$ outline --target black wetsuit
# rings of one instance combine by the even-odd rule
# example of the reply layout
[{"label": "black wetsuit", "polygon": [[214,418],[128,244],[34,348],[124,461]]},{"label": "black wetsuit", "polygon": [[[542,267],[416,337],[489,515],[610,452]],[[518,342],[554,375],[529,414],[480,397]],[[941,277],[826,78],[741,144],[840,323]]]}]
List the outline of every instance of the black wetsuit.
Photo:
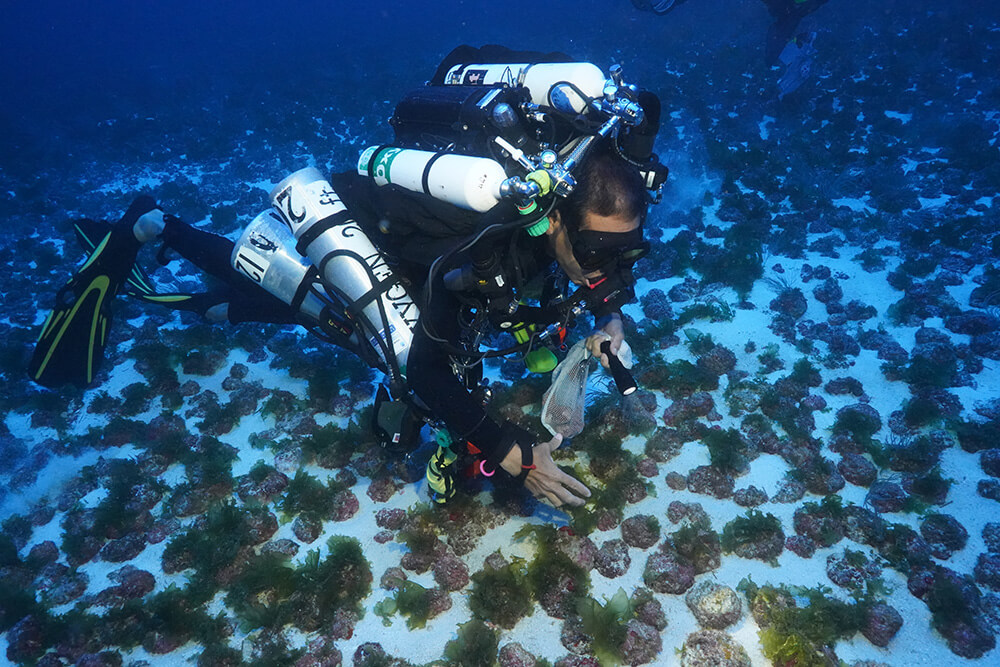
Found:
[{"label": "black wetsuit", "polygon": [[254,322],[293,324],[300,322],[297,311],[232,268],[230,258],[235,244],[228,238],[196,228],[171,216],[167,216],[161,238],[165,246],[174,250],[217,281],[208,291],[192,295],[191,299],[175,304],[178,309],[189,310],[204,315],[209,308],[222,303],[228,303],[228,320],[233,323]]},{"label": "black wetsuit", "polygon": [[[431,337],[447,340],[449,345],[457,345],[461,335],[460,317],[467,297],[479,298],[479,293],[457,293],[446,288],[440,271],[430,290],[424,289],[430,263],[465,239],[469,232],[483,224],[482,215],[465,211],[427,196],[408,192],[396,186],[377,187],[371,179],[347,172],[331,175],[331,183],[356,220],[401,276],[410,283],[411,295],[417,298],[430,294],[430,301],[419,300],[421,312],[408,357],[406,373],[409,386],[435,417],[442,420],[458,439],[471,442],[487,460],[495,462],[507,453],[499,450],[503,438],[501,424],[489,416],[482,403],[454,372],[449,348]],[[546,237],[531,237],[520,231],[494,241],[504,264],[504,274],[519,293],[531,283],[540,283],[555,263],[549,254]],[[490,212],[505,220],[516,215],[512,205],[503,211]],[[460,265],[468,258],[458,254],[451,265]]]}]

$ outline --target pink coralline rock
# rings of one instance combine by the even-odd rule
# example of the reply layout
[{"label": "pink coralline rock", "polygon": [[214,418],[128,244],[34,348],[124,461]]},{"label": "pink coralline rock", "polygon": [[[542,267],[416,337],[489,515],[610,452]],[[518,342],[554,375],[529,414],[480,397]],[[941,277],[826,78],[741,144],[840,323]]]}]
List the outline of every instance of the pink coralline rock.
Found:
[{"label": "pink coralline rock", "polygon": [[500,649],[498,659],[500,667],[535,667],[537,660],[535,656],[521,646],[519,643],[513,642],[505,645]]},{"label": "pink coralline rock", "polygon": [[432,567],[434,580],[446,591],[457,591],[465,587],[469,581],[469,570],[467,565],[451,552],[446,552],[435,561]]},{"label": "pink coralline rock", "polygon": [[130,561],[139,555],[144,549],[146,545],[145,536],[143,533],[131,533],[120,538],[107,542],[100,552],[101,559],[105,561],[117,563]]},{"label": "pink coralline rock", "polygon": [[51,540],[47,540],[35,545],[31,548],[25,561],[29,565],[35,568],[41,567],[57,561],[59,556],[59,549],[55,543]]},{"label": "pink coralline rock", "polygon": [[97,596],[97,604],[105,606],[118,606],[129,600],[142,598],[153,590],[155,586],[155,577],[150,573],[130,565],[127,565],[107,576],[118,585],[104,589]]},{"label": "pink coralline rock", "polygon": [[622,540],[630,546],[642,549],[647,549],[653,546],[659,541],[660,535],[659,521],[655,517],[648,515],[636,515],[624,520],[621,526]]},{"label": "pink coralline rock", "polygon": [[832,554],[827,557],[826,570],[828,578],[837,586],[851,590],[863,592],[868,581],[876,579],[881,575],[882,569],[878,562],[870,559],[858,552],[853,552],[849,554],[846,551],[842,554]]},{"label": "pink coralline rock", "polygon": [[354,516],[359,509],[360,505],[358,500],[354,493],[347,488],[337,493],[334,499],[334,510],[332,514],[331,519],[338,522],[347,520]]},{"label": "pink coralline rock", "polygon": [[298,540],[307,544],[310,544],[316,540],[322,532],[322,523],[314,517],[307,515],[300,515],[295,518],[292,528],[293,533]]},{"label": "pink coralline rock", "polygon": [[377,511],[375,516],[376,526],[389,530],[397,530],[402,527],[406,514],[405,510],[398,508],[384,508]]},{"label": "pink coralline rock", "polygon": [[886,647],[902,626],[904,621],[900,613],[894,608],[888,604],[880,601],[873,604],[866,613],[865,624],[861,631],[864,636],[873,644],[880,647]]},{"label": "pink coralline rock", "polygon": [[598,551],[594,563],[596,569],[604,576],[608,578],[616,578],[624,575],[628,570],[631,564],[631,560],[628,547],[622,539],[612,539],[605,542]]},{"label": "pink coralline rock", "polygon": [[150,544],[158,544],[169,537],[180,528],[180,522],[174,518],[166,518],[155,521],[146,532],[146,541]]},{"label": "pink coralline rock", "polygon": [[653,627],[633,617],[626,623],[625,638],[620,648],[624,665],[634,666],[652,663],[662,651],[662,640],[658,631]]},{"label": "pink coralline rock", "polygon": [[262,480],[255,482],[251,475],[240,476],[236,481],[236,492],[243,501],[256,500],[264,503],[268,503],[283,493],[289,482],[288,476],[276,470],[270,470]]},{"label": "pink coralline rock", "polygon": [[330,638],[321,636],[314,639],[307,645],[305,654],[295,661],[294,667],[340,667],[343,663],[343,657],[341,652]]},{"label": "pink coralline rock", "polygon": [[671,550],[661,548],[650,555],[647,561],[643,575],[644,584],[657,593],[680,594],[688,590],[694,584],[695,571],[694,567],[680,560],[675,553]]},{"label": "pink coralline rock", "polygon": [[400,487],[390,475],[382,475],[372,480],[366,492],[369,498],[378,503],[385,503],[398,491]]}]

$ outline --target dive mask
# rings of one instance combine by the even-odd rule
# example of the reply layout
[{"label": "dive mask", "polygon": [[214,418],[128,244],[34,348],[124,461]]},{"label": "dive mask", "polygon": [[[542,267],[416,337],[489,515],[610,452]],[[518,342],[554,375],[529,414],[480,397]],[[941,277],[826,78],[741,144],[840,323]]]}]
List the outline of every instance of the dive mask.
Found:
[{"label": "dive mask", "polygon": [[603,269],[613,262],[630,266],[649,251],[649,244],[643,239],[643,228],[640,226],[628,232],[610,232],[591,230],[579,230],[569,233],[573,254],[583,271],[589,273]]}]

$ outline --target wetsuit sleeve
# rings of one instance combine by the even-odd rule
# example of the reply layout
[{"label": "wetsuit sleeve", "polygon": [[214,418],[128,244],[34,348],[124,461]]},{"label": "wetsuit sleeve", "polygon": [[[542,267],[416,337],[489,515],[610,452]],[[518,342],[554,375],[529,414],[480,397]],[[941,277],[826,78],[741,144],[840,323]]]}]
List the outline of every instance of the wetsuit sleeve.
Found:
[{"label": "wetsuit sleeve", "polygon": [[[475,399],[452,371],[450,358],[445,349],[429,337],[421,321],[417,325],[407,364],[408,379],[416,394],[427,406],[435,416],[443,420],[457,438],[469,441],[482,452],[485,459],[497,462],[508,452],[500,452],[501,426],[489,416],[479,400]],[[436,336],[455,341],[457,334],[458,303],[451,295],[439,291],[432,304],[426,305],[421,313],[421,319],[430,318],[432,330]]]}]

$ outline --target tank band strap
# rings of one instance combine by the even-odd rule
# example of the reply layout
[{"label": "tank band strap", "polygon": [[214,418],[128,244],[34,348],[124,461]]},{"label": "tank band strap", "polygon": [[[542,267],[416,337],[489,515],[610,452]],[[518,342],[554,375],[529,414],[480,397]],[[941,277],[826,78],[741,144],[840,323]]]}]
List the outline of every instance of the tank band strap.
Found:
[{"label": "tank band strap", "polygon": [[320,275],[318,270],[315,266],[311,266],[298,286],[290,304],[291,308],[296,311],[300,311],[303,303],[313,285],[320,281]]},{"label": "tank band strap", "polygon": [[374,179],[375,175],[374,171],[378,162],[377,158],[384,149],[391,148],[396,148],[390,144],[379,144],[371,154],[373,158],[368,161],[367,169],[367,176]]},{"label": "tank band strap", "polygon": [[333,227],[347,224],[353,221],[352,215],[346,209],[316,222],[304,231],[298,239],[296,245],[296,251],[303,256],[308,256],[307,250],[310,244]]},{"label": "tank band strap", "polygon": [[438,159],[451,153],[442,150],[437,152],[430,158],[428,160],[424,167],[421,179],[421,185],[424,193],[433,196],[429,189],[429,177],[431,168]]}]

